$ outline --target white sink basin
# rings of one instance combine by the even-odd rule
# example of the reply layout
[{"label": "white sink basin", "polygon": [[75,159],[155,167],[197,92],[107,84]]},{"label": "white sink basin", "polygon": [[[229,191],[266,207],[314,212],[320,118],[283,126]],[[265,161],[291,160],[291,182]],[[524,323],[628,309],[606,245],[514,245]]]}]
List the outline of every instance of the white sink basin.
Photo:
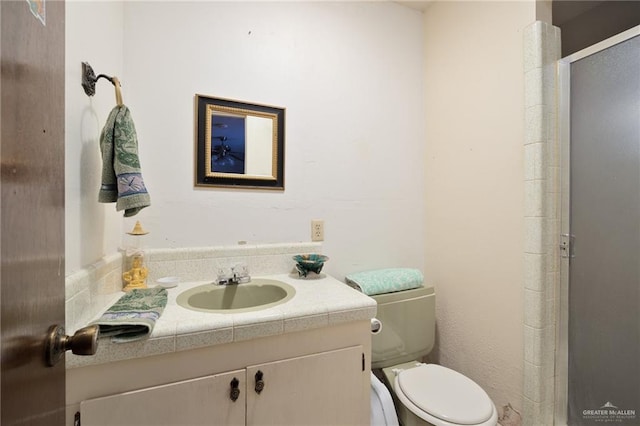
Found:
[{"label": "white sink basin", "polygon": [[176,297],[177,303],[184,308],[196,311],[219,313],[232,313],[254,311],[269,308],[284,303],[292,298],[295,294],[295,289],[290,285],[280,281],[268,279],[253,279],[250,283],[220,286],[213,284],[205,284],[185,291]]}]

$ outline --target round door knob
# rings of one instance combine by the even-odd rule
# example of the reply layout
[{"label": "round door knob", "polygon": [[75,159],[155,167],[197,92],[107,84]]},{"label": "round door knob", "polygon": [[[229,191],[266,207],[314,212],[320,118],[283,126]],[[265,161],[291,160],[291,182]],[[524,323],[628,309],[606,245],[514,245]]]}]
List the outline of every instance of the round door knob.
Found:
[{"label": "round door knob", "polygon": [[99,325],[93,325],[77,330],[73,336],[66,336],[64,327],[58,325],[54,325],[49,328],[45,343],[45,360],[48,366],[53,366],[59,361],[67,350],[71,350],[73,354],[80,355],[94,355],[97,351],[99,332]]}]

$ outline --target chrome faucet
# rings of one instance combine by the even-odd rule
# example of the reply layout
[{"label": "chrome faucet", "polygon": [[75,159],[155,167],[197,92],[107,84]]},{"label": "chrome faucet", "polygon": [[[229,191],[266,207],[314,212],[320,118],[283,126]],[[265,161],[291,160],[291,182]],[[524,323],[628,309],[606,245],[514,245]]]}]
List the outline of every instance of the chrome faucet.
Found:
[{"label": "chrome faucet", "polygon": [[233,285],[250,282],[251,278],[249,274],[248,266],[244,263],[237,263],[230,268],[231,273],[227,274],[224,268],[220,268],[218,271],[218,276],[216,282],[219,285]]}]

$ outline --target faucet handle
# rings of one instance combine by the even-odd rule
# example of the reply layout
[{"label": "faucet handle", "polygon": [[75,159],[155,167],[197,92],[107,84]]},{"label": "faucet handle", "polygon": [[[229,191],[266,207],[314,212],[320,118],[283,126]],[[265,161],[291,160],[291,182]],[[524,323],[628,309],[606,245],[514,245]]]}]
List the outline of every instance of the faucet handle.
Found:
[{"label": "faucet handle", "polygon": [[251,280],[247,263],[242,262],[234,264],[231,269],[233,278],[239,283],[245,283]]},{"label": "faucet handle", "polygon": [[217,271],[217,276],[216,283],[220,285],[228,284],[229,280],[229,275],[226,270],[222,267],[219,267]]},{"label": "faucet handle", "polygon": [[249,269],[247,264],[243,262],[239,262],[239,263],[234,264],[231,269],[232,270],[232,274],[236,274],[238,276],[248,276],[249,274]]},{"label": "faucet handle", "polygon": [[216,283],[219,285],[246,283],[251,281],[248,267],[246,263],[236,263],[228,269],[223,267],[219,267],[217,271],[217,278]]}]

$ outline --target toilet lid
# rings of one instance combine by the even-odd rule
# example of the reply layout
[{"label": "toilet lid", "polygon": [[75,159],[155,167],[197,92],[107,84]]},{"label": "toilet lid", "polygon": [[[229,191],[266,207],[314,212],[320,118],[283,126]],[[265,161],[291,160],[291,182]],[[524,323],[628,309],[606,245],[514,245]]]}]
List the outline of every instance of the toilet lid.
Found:
[{"label": "toilet lid", "polygon": [[423,365],[400,372],[397,377],[397,382],[402,393],[416,406],[432,416],[448,422],[466,425],[478,424],[487,421],[493,413],[493,404],[484,390],[472,380],[461,374],[450,369],[434,364],[423,364]]}]

